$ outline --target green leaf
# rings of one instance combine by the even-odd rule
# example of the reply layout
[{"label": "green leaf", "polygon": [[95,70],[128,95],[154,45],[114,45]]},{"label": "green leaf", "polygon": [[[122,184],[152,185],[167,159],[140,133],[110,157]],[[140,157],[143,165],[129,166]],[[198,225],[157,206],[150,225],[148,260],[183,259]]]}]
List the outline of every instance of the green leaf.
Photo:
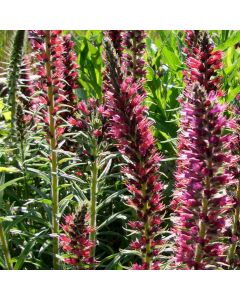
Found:
[{"label": "green leaf", "polygon": [[21,269],[21,268],[24,263],[26,259],[26,258],[32,249],[35,244],[36,240],[34,239],[32,240],[30,240],[24,248],[17,260],[16,264],[14,266],[14,270],[18,270]]},{"label": "green leaf", "polygon": [[0,186],[0,191],[1,191],[8,187],[9,186],[13,185],[15,183],[25,178],[23,177],[19,177],[21,178],[16,178],[5,183]]},{"label": "green leaf", "polygon": [[86,202],[90,201],[88,199],[80,187],[73,181],[72,183],[75,190],[78,194],[82,201]]},{"label": "green leaf", "polygon": [[59,203],[59,213],[61,217],[62,215],[63,214],[65,209],[69,203],[72,199],[74,195],[73,194],[69,194],[69,195],[62,199]]},{"label": "green leaf", "polygon": [[20,172],[20,170],[13,166],[9,166],[11,167],[0,167],[0,172],[11,173],[15,173]]},{"label": "green leaf", "polygon": [[98,226],[97,231],[101,230],[101,229],[110,224],[116,220],[125,220],[127,219],[126,215],[125,215],[122,213],[130,210],[128,209],[125,210],[120,212],[118,212],[112,215],[108,218],[100,225]]},{"label": "green leaf", "polygon": [[234,35],[230,38],[229,38],[223,43],[219,45],[214,49],[218,50],[225,50],[229,47],[234,47],[234,45],[240,41],[240,31],[236,31]]},{"label": "green leaf", "polygon": [[6,121],[10,121],[11,119],[11,113],[9,110],[8,112],[4,112],[3,115]]},{"label": "green leaf", "polygon": [[111,257],[112,256],[113,259],[112,260],[105,268],[106,270],[110,270],[115,266],[117,265],[121,258],[121,254],[115,254],[110,256],[107,258],[110,259]]},{"label": "green leaf", "polygon": [[104,207],[105,206],[109,204],[114,198],[118,197],[124,193],[124,192],[128,190],[125,188],[123,189],[122,189],[112,194],[102,201],[101,201],[97,207],[97,211],[98,211]]},{"label": "green leaf", "polygon": [[33,173],[37,175],[43,179],[46,183],[50,184],[51,181],[50,180],[49,176],[47,175],[43,172],[37,169],[33,168],[27,168],[27,170],[29,173]]},{"label": "green leaf", "polygon": [[228,93],[227,97],[228,101],[232,101],[236,96],[239,92],[240,94],[240,86],[236,86],[238,87],[232,88],[230,87],[228,91]]},{"label": "green leaf", "polygon": [[180,61],[178,57],[175,53],[171,51],[166,47],[164,47],[162,51],[163,56],[164,55],[166,62],[168,65],[172,70],[176,70],[179,66],[180,65]]},{"label": "green leaf", "polygon": [[65,178],[73,181],[74,183],[74,181],[82,183],[85,183],[83,180],[76,176],[67,174],[65,173],[60,173],[59,176],[63,178]]},{"label": "green leaf", "polygon": [[4,103],[2,99],[0,101],[0,110],[1,112],[4,107]]},{"label": "green leaf", "polygon": [[9,222],[13,221],[13,218],[9,216],[2,217],[1,215],[0,219],[0,223],[6,221],[11,221]]},{"label": "green leaf", "polygon": [[107,175],[111,167],[112,161],[112,159],[110,159],[107,164],[105,168],[98,178],[98,180],[97,178],[98,182]]},{"label": "green leaf", "polygon": [[123,255],[130,256],[134,256],[132,255],[137,256],[141,257],[142,256],[141,252],[140,252],[136,250],[120,250],[120,253]]}]

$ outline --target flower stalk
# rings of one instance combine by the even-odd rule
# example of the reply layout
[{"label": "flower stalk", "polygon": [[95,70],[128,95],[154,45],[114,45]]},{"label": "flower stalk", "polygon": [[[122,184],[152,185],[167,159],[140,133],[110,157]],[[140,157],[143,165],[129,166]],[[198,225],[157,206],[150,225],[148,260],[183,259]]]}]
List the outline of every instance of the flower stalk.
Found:
[{"label": "flower stalk", "polygon": [[[131,267],[134,269],[159,269],[161,264],[160,257],[162,238],[161,234],[162,212],[164,208],[161,197],[162,185],[158,177],[161,158],[158,154],[150,128],[152,124],[146,117],[147,108],[142,103],[146,94],[142,84],[144,80],[143,75],[144,73],[141,55],[145,46],[143,42],[144,32],[140,31],[124,32],[123,39],[123,50],[129,49],[128,53],[124,52],[120,60],[107,33],[103,44],[105,48],[104,57],[105,64],[104,81],[105,109],[103,115],[107,118],[108,124],[108,134],[114,141],[119,151],[127,161],[122,169],[122,173],[125,179],[125,184],[131,195],[126,203],[136,211],[136,220],[129,222],[129,226],[134,234],[133,240],[130,245],[131,250],[138,251],[141,257],[141,264],[136,263]],[[133,57],[137,58],[133,63]]]},{"label": "flower stalk", "polygon": [[55,107],[52,80],[51,64],[50,63],[51,59],[50,42],[50,31],[47,30],[45,34],[46,54],[46,74],[48,79],[48,83],[47,96],[48,100],[49,128],[50,142],[51,160],[50,158],[51,168],[51,185],[52,207],[52,234],[54,235],[53,240],[53,269],[59,269],[59,260],[57,256],[59,252],[59,242],[58,238],[59,230],[59,202],[58,179],[58,169],[57,148],[56,125],[54,110]]},{"label": "flower stalk", "polygon": [[[100,168],[101,160],[101,154],[104,153],[105,146],[102,142],[103,129],[99,111],[99,101],[95,99],[91,98],[87,100],[82,100],[74,106],[74,108],[72,116],[68,118],[68,122],[71,126],[71,132],[77,134],[73,140],[72,143],[76,149],[76,153],[82,161],[88,160],[88,166],[87,170],[84,168],[78,168],[74,171],[76,176],[85,176],[87,173],[87,181],[90,187],[89,192],[89,201],[86,201],[84,210],[86,210],[85,226],[86,231],[82,228],[78,228],[80,232],[83,229],[82,234],[89,233],[84,236],[84,244],[80,247],[82,251],[71,252],[72,257],[74,260],[68,262],[73,265],[76,263],[76,267],[80,268],[95,269],[97,265],[95,256],[97,240],[97,234],[96,230],[97,226],[97,216],[98,194],[98,176],[103,164]],[[80,130],[85,134],[79,135]],[[66,252],[67,248],[62,248]],[[77,212],[75,216],[79,213]]]},{"label": "flower stalk", "polygon": [[[97,200],[98,186],[98,181],[97,183],[98,175],[97,152],[97,141],[95,137],[93,137],[93,146],[92,144],[93,152],[92,150],[93,160],[91,170],[91,183],[90,204],[90,224],[91,228],[96,228],[96,216],[97,218],[96,211]],[[90,234],[90,241],[93,245],[90,252],[90,257],[93,262],[95,261],[96,240],[96,230],[92,230]],[[96,264],[93,264],[93,269],[95,265]]]}]

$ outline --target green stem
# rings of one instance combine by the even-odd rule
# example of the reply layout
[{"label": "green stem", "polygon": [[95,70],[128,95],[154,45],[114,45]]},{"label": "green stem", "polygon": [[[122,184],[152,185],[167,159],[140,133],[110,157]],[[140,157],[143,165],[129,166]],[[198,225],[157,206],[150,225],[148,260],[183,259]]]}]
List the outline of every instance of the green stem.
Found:
[{"label": "green stem", "polygon": [[28,198],[28,187],[26,175],[25,157],[24,152],[24,145],[23,138],[21,138],[20,142],[20,146],[21,156],[23,172],[24,180],[24,189],[23,196],[24,200],[27,200]]},{"label": "green stem", "polygon": [[[50,145],[51,157],[51,185],[52,207],[52,232],[54,236],[53,239],[53,269],[59,269],[59,260],[57,256],[59,252],[59,242],[58,238],[59,230],[59,203],[58,180],[58,170],[57,149],[56,126],[56,121],[54,115],[54,107],[55,105],[54,100],[53,87],[50,82],[48,85],[48,98],[49,104],[48,108],[49,118]],[[46,29],[46,35],[45,39],[46,45],[46,55],[47,59],[46,64],[46,70],[47,78],[52,78],[51,69],[51,63],[50,40],[50,31]]]},{"label": "green stem", "polygon": [[[233,219],[232,231],[232,235],[236,235],[237,233],[239,223],[239,219],[240,209],[239,205],[235,208]],[[233,261],[234,255],[236,251],[237,244],[237,240],[236,242],[234,242],[230,245],[227,260],[227,261],[230,265]],[[237,200],[239,203],[240,199],[240,181],[239,181],[237,189]]]},{"label": "green stem", "polygon": [[13,266],[11,260],[11,256],[9,250],[7,241],[2,223],[0,223],[0,240],[2,247],[6,263],[8,270],[12,270],[13,268]]},{"label": "green stem", "polygon": [[[90,225],[94,230],[94,231],[90,233],[90,240],[93,244],[90,255],[92,260],[94,261],[95,259],[96,239],[96,210],[97,198],[98,186],[97,182],[98,174],[97,155],[97,142],[95,138],[94,137],[93,146],[93,152],[94,160],[92,164],[91,175],[91,183],[90,200],[91,204],[90,205]],[[93,263],[93,267],[94,269],[94,265]]]}]

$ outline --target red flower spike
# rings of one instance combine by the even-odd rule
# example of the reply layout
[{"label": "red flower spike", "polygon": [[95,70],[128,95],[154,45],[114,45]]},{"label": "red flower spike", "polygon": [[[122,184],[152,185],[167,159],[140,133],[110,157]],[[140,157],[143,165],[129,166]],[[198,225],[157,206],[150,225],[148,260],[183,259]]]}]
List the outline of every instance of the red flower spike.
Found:
[{"label": "red flower spike", "polygon": [[92,261],[90,254],[91,250],[93,246],[89,239],[89,235],[92,230],[87,219],[87,206],[83,205],[80,211],[74,215],[69,215],[65,217],[65,224],[61,225],[64,231],[64,234],[60,235],[60,243],[63,250],[70,257],[64,259],[64,262],[72,266],[77,269],[91,269],[96,262]]},{"label": "red flower spike", "polygon": [[[46,118],[48,111],[47,107],[48,103],[47,94],[47,88],[49,85],[53,85],[54,100],[55,106],[53,110],[53,113],[62,117],[57,119],[56,123],[57,127],[57,139],[60,140],[63,133],[66,132],[71,132],[71,127],[67,127],[63,119],[67,121],[73,114],[75,110],[76,98],[74,91],[77,87],[77,73],[76,55],[73,49],[74,45],[71,39],[71,35],[61,36],[62,30],[54,30],[50,31],[50,36],[51,70],[52,74],[51,78],[47,78],[45,69],[46,55],[45,50],[46,46],[44,41],[45,31],[31,30],[29,32],[29,36],[33,50],[35,50],[34,57],[37,61],[37,73],[40,77],[35,83],[35,89],[41,92],[41,96],[37,96],[32,101],[32,109],[37,110]],[[75,122],[71,118],[69,124],[79,127],[82,125],[77,121]],[[68,150],[72,145],[63,143],[64,150]],[[64,125],[64,130],[62,126],[62,125]],[[74,122],[74,124],[70,123]]]},{"label": "red flower spike", "polygon": [[[142,104],[146,94],[142,85],[144,78],[145,71],[142,67],[142,56],[145,46],[143,40],[145,33],[141,31],[128,31],[123,33],[123,46],[122,65],[119,64],[119,59],[107,34],[106,33],[105,44],[104,61],[106,66],[104,73],[104,92],[105,102],[104,111],[101,106],[102,115],[106,116],[106,121],[108,125],[107,131],[110,137],[114,139],[120,153],[124,154],[129,159],[129,163],[122,169],[127,187],[132,196],[128,201],[128,205],[132,206],[136,210],[139,221],[130,222],[129,226],[137,232],[138,239],[132,241],[130,247],[141,252],[142,256],[142,265],[134,265],[132,269],[151,269],[153,264],[159,260],[160,249],[154,247],[155,235],[161,231],[160,222],[156,222],[153,229],[151,220],[158,216],[160,219],[163,208],[160,195],[162,186],[159,181],[159,162],[161,159],[157,152],[150,129],[151,123],[146,116],[146,108]],[[131,58],[125,55],[125,49],[130,50],[136,54],[139,62],[134,66],[131,65]],[[133,39],[136,44],[136,48],[131,45]]]},{"label": "red flower spike", "polygon": [[[232,184],[233,178],[229,172],[233,157],[230,152],[230,137],[222,132],[228,127],[228,122],[224,114],[225,110],[225,106],[219,103],[215,92],[211,92],[207,95],[206,90],[197,83],[192,85],[190,94],[186,100],[182,103],[181,118],[181,126],[182,130],[179,139],[179,156],[175,178],[176,178],[176,184],[172,206],[174,213],[174,222],[173,231],[176,235],[175,240],[175,260],[176,266],[186,266],[190,269],[206,269],[208,265],[218,268],[218,263],[226,262],[226,246],[223,242],[219,242],[227,230],[225,220],[230,218],[230,210],[233,204],[231,199],[223,189]],[[215,131],[219,126],[220,130]],[[188,89],[190,92],[190,85]]]}]

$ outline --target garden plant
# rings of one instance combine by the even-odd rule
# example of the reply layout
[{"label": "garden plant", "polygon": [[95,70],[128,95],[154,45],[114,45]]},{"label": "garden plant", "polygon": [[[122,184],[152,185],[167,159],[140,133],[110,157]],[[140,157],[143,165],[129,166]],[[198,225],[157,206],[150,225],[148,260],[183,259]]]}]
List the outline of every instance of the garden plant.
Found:
[{"label": "garden plant", "polygon": [[240,32],[231,30],[193,30],[155,31],[133,30],[72,30],[29,30],[5,31],[0,32],[0,254],[0,270],[235,270],[240,269],[240,46]]}]

